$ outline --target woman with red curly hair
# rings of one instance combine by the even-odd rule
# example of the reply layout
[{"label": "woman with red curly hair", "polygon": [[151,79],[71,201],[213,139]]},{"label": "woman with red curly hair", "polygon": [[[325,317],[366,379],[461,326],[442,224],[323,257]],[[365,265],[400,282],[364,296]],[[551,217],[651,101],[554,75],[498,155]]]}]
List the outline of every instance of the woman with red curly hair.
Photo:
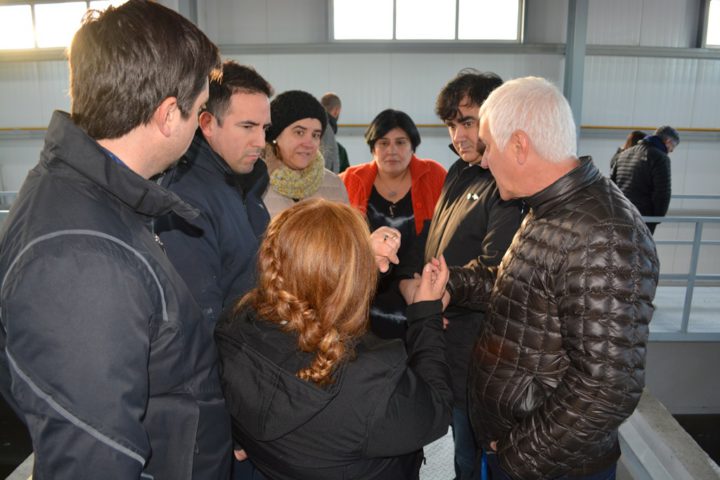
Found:
[{"label": "woman with red curly hair", "polygon": [[323,200],[305,200],[280,213],[271,223],[258,255],[259,285],[239,301],[232,312],[217,325],[216,336],[222,365],[221,374],[228,407],[232,415],[234,438],[261,471],[271,479],[417,479],[424,445],[444,435],[449,425],[452,400],[442,332],[441,302],[449,272],[443,258],[426,264],[420,286],[408,310],[407,354],[401,341],[380,339],[367,331],[369,310],[378,275],[366,219],[352,207]]}]

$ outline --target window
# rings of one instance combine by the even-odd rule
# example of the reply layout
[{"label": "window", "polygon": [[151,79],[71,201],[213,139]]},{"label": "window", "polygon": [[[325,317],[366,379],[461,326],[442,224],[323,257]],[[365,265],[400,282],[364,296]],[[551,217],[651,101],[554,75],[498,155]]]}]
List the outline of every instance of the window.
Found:
[{"label": "window", "polygon": [[720,0],[710,0],[707,15],[707,26],[705,44],[708,47],[720,48]]},{"label": "window", "polygon": [[522,0],[364,0],[333,0],[333,40],[474,40],[519,41],[521,28]]},{"label": "window", "polygon": [[55,48],[69,46],[75,31],[79,28],[82,19],[88,9],[103,10],[112,5],[119,5],[126,1],[111,0],[109,1],[42,2],[27,2],[23,4],[0,6],[0,49],[16,49]]}]

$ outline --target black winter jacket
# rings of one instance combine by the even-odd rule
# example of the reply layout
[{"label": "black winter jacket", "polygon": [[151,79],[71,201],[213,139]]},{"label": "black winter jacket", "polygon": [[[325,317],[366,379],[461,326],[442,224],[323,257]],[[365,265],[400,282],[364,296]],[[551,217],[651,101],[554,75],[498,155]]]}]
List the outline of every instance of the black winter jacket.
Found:
[{"label": "black winter jacket", "polygon": [[513,478],[527,480],[594,473],[610,466],[619,456],[617,428],[633,412],[644,386],[645,351],[659,269],[654,242],[637,211],[611,181],[603,177],[589,159],[583,159],[579,166],[542,191],[526,199],[530,209],[499,268],[452,269],[449,287],[454,303],[479,306],[488,301],[487,323],[474,349],[469,384],[470,417],[479,441],[486,449],[491,441],[497,440],[500,464]]},{"label": "black winter jacket", "polygon": [[[458,159],[449,170],[431,222],[424,255],[426,261],[443,253],[448,266],[464,266],[471,262],[478,262],[486,266],[497,266],[521,223],[521,201],[502,201],[493,177],[490,171]],[[456,407],[466,411],[467,377],[471,351],[484,317],[483,312],[453,305],[445,309],[444,316],[450,321],[446,330],[447,355],[452,378],[452,383]],[[417,265],[415,271],[420,273],[423,265]]]},{"label": "black winter jacket", "polygon": [[643,216],[666,216],[671,197],[671,162],[664,145],[657,136],[649,136],[642,140],[638,144],[619,153],[611,161],[611,178],[625,195],[638,209]]},{"label": "black winter jacket", "polygon": [[417,478],[421,457],[418,450],[446,433],[450,420],[452,397],[445,358],[439,302],[422,302],[408,307],[407,356],[401,340],[383,340],[370,333],[362,337],[356,347],[356,357],[340,366],[334,374],[335,382],[325,389],[298,378],[296,372],[310,363],[312,355],[298,351],[297,336],[282,331],[279,326],[259,318],[254,311],[247,309],[235,317],[219,321],[216,336],[220,355],[223,386],[233,421],[235,438],[245,449],[253,463],[272,480],[375,479],[398,480]]},{"label": "black winter jacket", "polygon": [[34,443],[34,479],[120,479],[143,478],[170,479],[220,479],[229,475],[231,440],[229,418],[224,406],[211,338],[202,326],[200,310],[148,227],[152,218],[172,210],[189,220],[198,213],[170,192],[110,159],[96,142],[74,125],[67,114],[54,112],[39,164],[30,172],[4,224],[0,242],[1,313],[0,324],[0,390],[25,420]]},{"label": "black winter jacket", "polygon": [[269,179],[265,162],[257,161],[252,171],[245,175],[235,174],[221,157],[214,153],[198,128],[189,150],[174,169],[165,174],[161,183],[200,211],[200,215],[190,223],[175,214],[166,215],[156,223],[156,232],[160,235],[170,259],[189,287],[194,297],[201,307],[208,332],[211,336],[221,312],[255,285],[256,256],[261,238],[270,220],[269,214],[262,200],[262,195],[268,184]]}]

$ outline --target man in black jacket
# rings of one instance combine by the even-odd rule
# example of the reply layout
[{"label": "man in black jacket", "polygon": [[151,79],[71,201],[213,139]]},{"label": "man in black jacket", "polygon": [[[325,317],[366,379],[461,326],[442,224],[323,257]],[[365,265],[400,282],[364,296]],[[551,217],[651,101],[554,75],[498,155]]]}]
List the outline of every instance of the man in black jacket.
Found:
[{"label": "man in black jacket", "polygon": [[[636,145],[621,152],[611,161],[611,178],[628,198],[638,209],[643,216],[666,216],[671,196],[671,168],[669,154],[673,152],[680,140],[678,132],[670,126],[660,126],[653,135],[647,136]],[[654,233],[657,223],[651,222],[647,224],[651,232]]]},{"label": "man in black jacket", "polygon": [[233,61],[225,61],[222,78],[212,79],[209,86],[209,99],[199,118],[199,127],[190,147],[175,168],[165,174],[161,183],[200,211],[200,217],[189,224],[177,215],[168,215],[157,222],[156,230],[163,242],[169,257],[186,282],[203,311],[206,328],[211,334],[222,311],[255,285],[256,256],[260,238],[269,223],[269,215],[262,201],[262,195],[268,184],[269,179],[265,162],[258,161],[265,145],[265,131],[270,125],[270,97],[274,93],[271,85],[251,67],[240,65]]},{"label": "man in black jacket", "polygon": [[[200,217],[189,223],[178,215],[170,214],[157,222],[156,229],[166,248],[167,254],[187,284],[203,312],[203,326],[211,336],[221,313],[255,285],[256,256],[261,238],[271,218],[261,198],[269,180],[265,162],[258,161],[265,145],[265,132],[270,124],[270,98],[274,92],[271,85],[251,67],[240,65],[233,61],[225,61],[222,78],[210,80],[208,103],[199,118],[199,126],[190,148],[175,168],[166,174],[162,183],[200,211]],[[252,478],[254,468],[250,462],[236,462],[233,467],[233,479]],[[245,460],[244,453],[238,450],[237,460]],[[217,359],[216,350],[213,345],[212,356]]]},{"label": "man in black jacket", "polygon": [[71,479],[84,478],[127,479],[131,478],[220,479],[229,475],[231,441],[229,418],[224,405],[210,333],[202,328],[201,312],[183,281],[168,260],[150,227],[152,218],[172,210],[190,221],[198,212],[169,191],[148,180],[177,160],[187,148],[196,128],[198,112],[208,97],[208,75],[220,64],[218,50],[204,34],[182,16],[154,2],[133,0],[85,21],[73,39],[70,55],[72,114],[55,112],[49,125],[40,161],[27,177],[5,222],[0,242],[1,313],[0,322],[0,391],[28,426],[35,454],[33,478]]},{"label": "man in black jacket", "polygon": [[478,441],[487,452],[493,479],[614,479],[616,461],[619,456],[618,427],[635,409],[644,385],[645,352],[659,267],[653,238],[635,208],[610,180],[602,176],[589,158],[576,158],[576,130],[570,106],[556,87],[540,77],[527,77],[510,81],[493,91],[480,109],[480,138],[486,146],[482,163],[493,172],[502,199],[522,198],[530,209],[499,267],[452,267],[448,290],[453,304],[487,309],[486,324],[473,350],[468,389],[471,422]]},{"label": "man in black jacket", "polygon": [[[449,147],[460,156],[449,170],[431,222],[424,254],[426,261],[443,254],[449,266],[463,266],[471,262],[491,266],[499,263],[520,224],[521,216],[520,201],[502,201],[490,171],[480,166],[484,146],[478,139],[479,120],[478,115],[480,107],[492,90],[502,84],[501,78],[494,73],[481,73],[471,69],[464,69],[444,87],[437,98],[435,111],[447,126],[452,143]],[[467,377],[472,348],[484,318],[483,312],[452,305],[445,311],[447,356],[451,371],[454,400],[452,428],[455,445],[455,471],[457,480],[472,479],[478,450],[474,440],[467,412]],[[418,273],[422,267],[421,263],[415,267]]]}]

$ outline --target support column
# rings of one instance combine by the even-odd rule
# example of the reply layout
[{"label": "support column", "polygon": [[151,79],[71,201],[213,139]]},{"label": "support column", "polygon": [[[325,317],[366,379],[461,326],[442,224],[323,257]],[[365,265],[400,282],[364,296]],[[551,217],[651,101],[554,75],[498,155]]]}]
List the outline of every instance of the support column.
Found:
[{"label": "support column", "polygon": [[571,107],[578,132],[578,138],[582,115],[582,105],[585,59],[587,35],[588,0],[568,0],[567,35],[565,57],[565,66],[563,92]]}]

